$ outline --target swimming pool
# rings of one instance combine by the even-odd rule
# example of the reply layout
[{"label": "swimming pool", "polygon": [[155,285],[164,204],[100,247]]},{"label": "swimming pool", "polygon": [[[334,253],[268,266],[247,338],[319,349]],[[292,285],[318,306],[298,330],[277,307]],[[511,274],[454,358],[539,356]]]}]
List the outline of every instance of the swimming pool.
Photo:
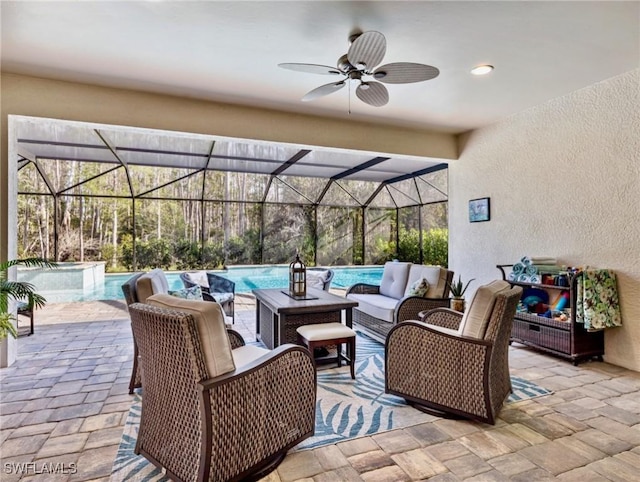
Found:
[{"label": "swimming pool", "polygon": [[[268,266],[232,267],[225,271],[215,271],[236,283],[236,293],[249,293],[254,289],[277,288],[286,288],[288,284],[288,265],[270,265]],[[121,285],[132,276],[130,272],[126,274],[105,274],[103,283],[95,286],[89,290],[77,290],[69,289],[62,291],[54,291],[40,290],[39,292],[46,298],[48,303],[80,301],[112,300],[123,299]],[[379,284],[382,277],[383,266],[346,266],[342,267],[333,267],[335,274],[330,286],[340,288],[346,288],[356,283]],[[169,285],[172,290],[184,288],[179,276],[182,272],[166,272]]]}]

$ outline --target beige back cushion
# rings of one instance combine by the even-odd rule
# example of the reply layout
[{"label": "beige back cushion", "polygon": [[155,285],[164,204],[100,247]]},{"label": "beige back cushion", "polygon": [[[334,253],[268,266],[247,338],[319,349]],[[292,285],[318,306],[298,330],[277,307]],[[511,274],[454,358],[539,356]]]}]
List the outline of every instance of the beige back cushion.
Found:
[{"label": "beige back cushion", "polygon": [[487,285],[481,286],[476,292],[461,321],[460,327],[461,335],[480,339],[484,338],[489,319],[493,309],[497,295],[501,292],[510,289],[510,284],[502,280],[496,280]]},{"label": "beige back cushion", "polygon": [[307,270],[306,273],[307,287],[315,288],[320,289],[324,289],[324,284],[328,278],[329,272],[328,270]]},{"label": "beige back cushion", "polygon": [[225,325],[225,317],[221,307],[217,302],[181,299],[167,294],[157,294],[147,298],[147,303],[155,306],[172,309],[191,314],[195,320],[209,377],[215,377],[233,371],[235,367],[232,352]]},{"label": "beige back cushion", "polygon": [[207,276],[206,271],[196,271],[194,272],[189,272],[185,274],[188,280],[195,284],[209,288],[209,284]]},{"label": "beige back cushion", "polygon": [[380,294],[396,299],[401,299],[404,295],[405,290],[407,283],[411,263],[405,262],[386,262],[384,268],[380,288]]},{"label": "beige back cushion", "polygon": [[136,282],[136,289],[139,302],[145,303],[149,297],[155,294],[164,294],[168,293],[169,287],[168,282],[164,273],[161,269],[157,268],[140,276]]},{"label": "beige back cushion", "polygon": [[410,267],[409,275],[404,294],[404,296],[408,296],[411,288],[411,285],[420,279],[424,279],[429,283],[429,288],[425,296],[428,298],[442,298],[444,294],[446,286],[447,270],[438,266],[416,265],[415,264]]}]

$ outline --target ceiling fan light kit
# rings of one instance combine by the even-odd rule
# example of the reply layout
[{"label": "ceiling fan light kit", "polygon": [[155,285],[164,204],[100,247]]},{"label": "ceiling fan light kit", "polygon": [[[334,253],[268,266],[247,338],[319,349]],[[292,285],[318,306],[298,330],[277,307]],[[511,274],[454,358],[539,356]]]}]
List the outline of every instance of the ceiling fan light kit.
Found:
[{"label": "ceiling fan light kit", "polygon": [[[435,67],[419,63],[401,62],[386,64],[374,69],[382,60],[386,52],[386,39],[382,33],[375,31],[368,31],[361,34],[356,34],[349,37],[351,44],[347,53],[339,58],[337,62],[337,68],[314,64],[292,63],[285,63],[277,64],[282,68],[302,72],[330,75],[343,75],[342,81],[329,83],[316,88],[306,94],[301,100],[306,101],[314,100],[339,90],[347,84],[347,80],[357,81],[356,95],[360,100],[371,106],[378,107],[386,105],[390,99],[387,89],[381,82],[388,84],[414,83],[433,79],[439,75],[439,70]],[[373,79],[362,79],[367,76]]]}]

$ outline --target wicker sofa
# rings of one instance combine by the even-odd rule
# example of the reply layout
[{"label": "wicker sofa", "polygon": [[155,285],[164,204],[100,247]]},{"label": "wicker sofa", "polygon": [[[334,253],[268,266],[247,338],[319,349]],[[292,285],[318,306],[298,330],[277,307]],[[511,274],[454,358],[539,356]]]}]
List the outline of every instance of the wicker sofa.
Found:
[{"label": "wicker sofa", "polygon": [[[417,320],[419,312],[436,308],[449,306],[449,286],[453,276],[453,272],[438,266],[419,265],[406,262],[387,262],[384,267],[382,279],[379,286],[360,283],[352,286],[347,290],[346,297],[358,302],[359,306],[353,310],[353,322],[357,324],[372,336],[383,343],[391,328],[399,322],[407,320]],[[414,296],[410,294],[413,284],[423,279],[428,282],[429,288],[425,296]]]},{"label": "wicker sofa", "polygon": [[307,349],[293,345],[283,345],[271,351],[249,344],[234,349],[225,335],[224,316],[220,305],[203,301],[187,300],[163,294],[150,296],[146,304],[135,303],[129,307],[134,335],[139,347],[144,384],[140,425],[135,450],[157,466],[165,469],[169,479],[184,481],[227,481],[256,480],[278,466],[289,449],[315,432],[316,374],[311,356]]}]

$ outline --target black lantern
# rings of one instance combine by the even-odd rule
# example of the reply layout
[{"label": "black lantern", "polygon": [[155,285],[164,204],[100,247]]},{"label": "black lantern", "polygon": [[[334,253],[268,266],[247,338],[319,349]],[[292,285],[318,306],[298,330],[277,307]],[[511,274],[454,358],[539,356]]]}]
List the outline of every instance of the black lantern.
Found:
[{"label": "black lantern", "polygon": [[290,296],[297,298],[304,298],[306,295],[306,267],[300,259],[298,254],[296,254],[296,258],[289,266],[289,288]]}]

